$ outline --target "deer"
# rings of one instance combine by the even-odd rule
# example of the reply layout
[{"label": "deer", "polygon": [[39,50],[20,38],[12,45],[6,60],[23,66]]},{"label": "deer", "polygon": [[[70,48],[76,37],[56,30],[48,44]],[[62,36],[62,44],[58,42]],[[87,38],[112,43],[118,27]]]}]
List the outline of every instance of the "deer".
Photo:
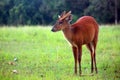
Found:
[{"label": "deer", "polygon": [[91,58],[91,74],[92,72],[92,75],[95,70],[97,74],[98,72],[96,64],[96,48],[98,40],[99,27],[95,19],[91,16],[83,16],[79,18],[76,22],[72,24],[70,23],[72,20],[72,16],[71,11],[68,12],[64,11],[59,17],[58,15],[58,19],[55,24],[51,30],[53,32],[62,31],[65,37],[71,45],[73,53],[74,59],[74,73],[77,74],[77,66],[79,69],[79,74],[82,75],[81,65],[82,51],[82,46],[85,45],[86,45],[86,46],[90,52]]}]

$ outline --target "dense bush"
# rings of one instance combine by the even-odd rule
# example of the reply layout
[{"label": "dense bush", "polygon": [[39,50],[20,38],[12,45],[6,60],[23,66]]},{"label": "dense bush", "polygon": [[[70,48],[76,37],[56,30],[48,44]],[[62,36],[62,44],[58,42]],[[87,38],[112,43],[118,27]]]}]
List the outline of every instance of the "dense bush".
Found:
[{"label": "dense bush", "polygon": [[[84,15],[90,15],[96,18],[96,20],[100,23],[114,23],[115,11],[115,1],[113,0],[0,0],[0,24],[3,25],[20,25],[18,24],[25,25],[36,25],[41,24],[43,25],[52,24],[56,21],[57,17],[57,15],[61,13],[61,12],[65,10],[67,11],[71,10],[73,14],[73,22],[80,17]],[[118,14],[120,14],[120,0],[119,1],[117,0],[117,6]],[[120,15],[118,15],[118,21],[120,21]]]}]

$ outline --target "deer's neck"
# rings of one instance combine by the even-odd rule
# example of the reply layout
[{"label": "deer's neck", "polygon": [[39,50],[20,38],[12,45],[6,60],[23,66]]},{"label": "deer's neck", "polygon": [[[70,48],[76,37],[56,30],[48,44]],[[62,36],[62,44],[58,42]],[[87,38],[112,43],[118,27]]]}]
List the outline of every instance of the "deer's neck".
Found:
[{"label": "deer's neck", "polygon": [[64,29],[63,30],[64,36],[66,37],[69,42],[71,42],[72,38],[72,36],[71,25],[69,25]]}]

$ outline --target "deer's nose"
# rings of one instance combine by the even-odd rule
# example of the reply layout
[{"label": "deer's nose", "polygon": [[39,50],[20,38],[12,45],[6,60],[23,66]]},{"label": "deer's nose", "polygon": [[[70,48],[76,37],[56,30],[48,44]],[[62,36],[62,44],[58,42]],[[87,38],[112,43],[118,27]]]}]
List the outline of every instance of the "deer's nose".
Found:
[{"label": "deer's nose", "polygon": [[53,32],[55,32],[55,29],[53,28],[50,30]]}]

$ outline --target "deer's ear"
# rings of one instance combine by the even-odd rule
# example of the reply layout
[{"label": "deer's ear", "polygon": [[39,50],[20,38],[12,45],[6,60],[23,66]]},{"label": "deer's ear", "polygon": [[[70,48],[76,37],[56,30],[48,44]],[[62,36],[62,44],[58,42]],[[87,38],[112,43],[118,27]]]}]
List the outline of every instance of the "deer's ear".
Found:
[{"label": "deer's ear", "polygon": [[67,22],[68,20],[69,24],[72,20],[72,15],[70,14],[66,19]]}]

